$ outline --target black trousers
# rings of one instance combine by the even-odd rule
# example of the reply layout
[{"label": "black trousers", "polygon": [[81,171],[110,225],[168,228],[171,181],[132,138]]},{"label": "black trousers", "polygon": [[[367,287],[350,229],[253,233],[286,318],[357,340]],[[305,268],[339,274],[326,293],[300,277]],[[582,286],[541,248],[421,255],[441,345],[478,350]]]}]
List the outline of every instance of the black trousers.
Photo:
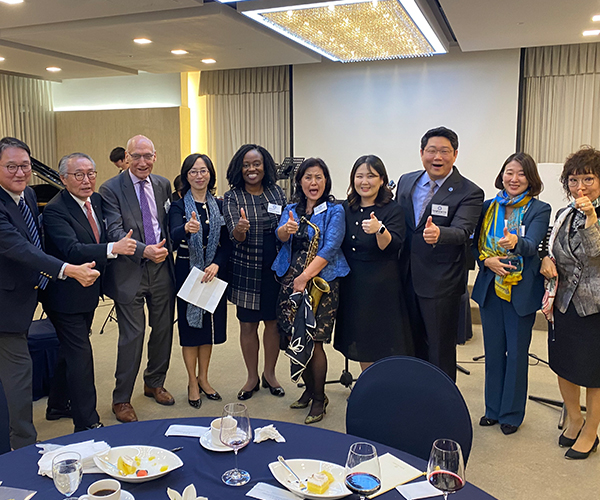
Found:
[{"label": "black trousers", "polygon": [[96,410],[97,397],[94,380],[94,373],[92,349],[89,337],[89,333],[95,311],[71,314],[48,310],[47,313],[56,330],[60,343],[61,354],[64,358],[66,365],[66,381],[62,383],[60,379],[61,373],[60,371],[55,374],[54,387],[63,385],[70,398],[75,431],[79,431],[99,422],[99,416]]}]

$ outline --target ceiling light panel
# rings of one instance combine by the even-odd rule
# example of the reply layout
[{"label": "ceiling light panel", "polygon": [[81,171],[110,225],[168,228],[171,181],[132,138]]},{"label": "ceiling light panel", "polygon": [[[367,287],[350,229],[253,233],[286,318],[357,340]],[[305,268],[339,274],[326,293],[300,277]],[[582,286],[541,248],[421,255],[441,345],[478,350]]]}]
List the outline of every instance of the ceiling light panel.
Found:
[{"label": "ceiling light panel", "polygon": [[153,42],[149,39],[145,38],[137,38],[133,40],[135,43],[143,45],[152,43]]},{"label": "ceiling light panel", "polygon": [[583,36],[595,36],[600,35],[600,30],[589,30],[587,31],[582,32]]},{"label": "ceiling light panel", "polygon": [[18,4],[23,3],[24,0],[0,0],[0,2],[8,4]]},{"label": "ceiling light panel", "polygon": [[340,0],[329,2],[264,9],[242,12],[247,16],[334,61],[353,62],[429,56],[447,52],[413,0]]}]

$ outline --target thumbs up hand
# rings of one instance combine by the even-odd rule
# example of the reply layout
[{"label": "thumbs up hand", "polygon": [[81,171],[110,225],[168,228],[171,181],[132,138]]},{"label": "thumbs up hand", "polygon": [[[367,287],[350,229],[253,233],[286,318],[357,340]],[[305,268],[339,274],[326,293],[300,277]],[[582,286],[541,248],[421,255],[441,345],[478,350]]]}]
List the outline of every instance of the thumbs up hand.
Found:
[{"label": "thumbs up hand", "polygon": [[117,242],[113,243],[112,254],[117,255],[133,255],[135,252],[137,244],[136,240],[132,238],[133,230],[129,230],[126,236]]},{"label": "thumbs up hand", "polygon": [[369,219],[364,219],[362,222],[362,227],[363,231],[367,234],[376,234],[380,227],[382,223],[378,220],[373,211],[370,214]]},{"label": "thumbs up hand", "polygon": [[518,242],[518,235],[510,233],[507,227],[504,227],[503,232],[503,237],[498,241],[498,245],[503,248],[507,250],[513,250]]},{"label": "thumbs up hand", "polygon": [[240,218],[235,228],[239,233],[244,234],[248,232],[250,228],[250,224],[247,218],[246,219],[246,214],[244,208],[240,208]]},{"label": "thumbs up hand", "polygon": [[426,222],[424,231],[423,232],[423,237],[426,243],[433,245],[437,244],[440,235],[440,231],[439,227],[432,222],[432,216],[429,216]]},{"label": "thumbs up hand", "polygon": [[575,201],[575,208],[579,209],[579,210],[583,211],[586,217],[595,217],[595,210],[588,196],[584,195],[582,190],[580,188],[577,193],[577,198]]},{"label": "thumbs up hand", "polygon": [[299,226],[297,222],[295,221],[294,216],[292,211],[290,209],[289,214],[289,219],[284,225],[285,230],[288,235],[292,235],[296,233],[298,230]]},{"label": "thumbs up hand", "polygon": [[166,239],[161,240],[163,241],[153,245],[147,245],[144,250],[143,257],[148,259],[155,263],[160,263],[164,261],[167,257],[169,252],[167,248],[163,248],[166,243]]},{"label": "thumbs up hand", "polygon": [[185,225],[185,229],[186,233],[190,234],[194,234],[198,232],[200,229],[200,223],[197,219],[197,215],[195,211],[193,211],[190,219]]}]

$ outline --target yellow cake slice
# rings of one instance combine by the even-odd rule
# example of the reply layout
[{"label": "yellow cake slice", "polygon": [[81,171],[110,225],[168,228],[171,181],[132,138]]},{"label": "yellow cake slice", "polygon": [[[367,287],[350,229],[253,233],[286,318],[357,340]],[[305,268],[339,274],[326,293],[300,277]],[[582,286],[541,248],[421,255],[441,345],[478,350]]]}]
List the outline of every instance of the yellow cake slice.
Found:
[{"label": "yellow cake slice", "polygon": [[308,479],[307,484],[307,489],[312,493],[318,494],[322,494],[328,489],[330,485],[334,480],[333,476],[327,471],[322,471],[315,473]]}]

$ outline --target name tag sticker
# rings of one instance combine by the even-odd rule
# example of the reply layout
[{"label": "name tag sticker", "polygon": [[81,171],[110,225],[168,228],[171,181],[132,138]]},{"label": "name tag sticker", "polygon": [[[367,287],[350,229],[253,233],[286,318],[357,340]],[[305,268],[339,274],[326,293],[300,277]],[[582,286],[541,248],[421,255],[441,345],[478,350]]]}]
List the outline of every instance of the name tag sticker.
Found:
[{"label": "name tag sticker", "polygon": [[323,203],[314,208],[313,213],[315,214],[319,214],[327,210],[327,202],[323,202]]},{"label": "name tag sticker", "polygon": [[431,214],[436,216],[440,216],[447,217],[448,215],[448,206],[442,205],[432,205]]},{"label": "name tag sticker", "polygon": [[520,224],[519,233],[521,237],[525,237],[525,229],[526,231],[525,225],[521,225]]},{"label": "name tag sticker", "polygon": [[167,214],[168,214],[170,209],[171,203],[169,199],[167,199],[164,204],[164,209]]},{"label": "name tag sticker", "polygon": [[281,215],[282,211],[282,206],[277,204],[269,203],[268,206],[268,212],[271,213],[278,215]]}]

